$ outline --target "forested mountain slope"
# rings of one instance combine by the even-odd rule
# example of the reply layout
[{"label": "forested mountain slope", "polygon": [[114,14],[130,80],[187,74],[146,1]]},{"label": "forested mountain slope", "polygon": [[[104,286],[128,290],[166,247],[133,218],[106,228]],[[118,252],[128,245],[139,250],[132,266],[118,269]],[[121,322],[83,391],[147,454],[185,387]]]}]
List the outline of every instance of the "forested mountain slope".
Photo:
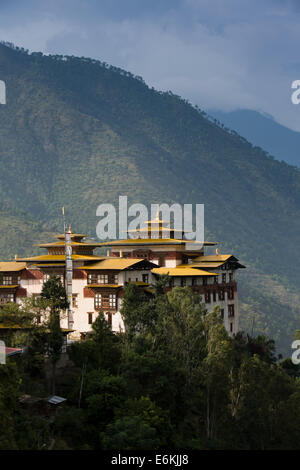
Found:
[{"label": "forested mountain slope", "polygon": [[209,110],[208,114],[214,117],[228,128],[234,130],[253,144],[261,147],[278,160],[282,160],[288,164],[300,167],[300,133],[292,130],[276,122],[271,116],[265,115],[253,110],[243,109],[228,112]]}]

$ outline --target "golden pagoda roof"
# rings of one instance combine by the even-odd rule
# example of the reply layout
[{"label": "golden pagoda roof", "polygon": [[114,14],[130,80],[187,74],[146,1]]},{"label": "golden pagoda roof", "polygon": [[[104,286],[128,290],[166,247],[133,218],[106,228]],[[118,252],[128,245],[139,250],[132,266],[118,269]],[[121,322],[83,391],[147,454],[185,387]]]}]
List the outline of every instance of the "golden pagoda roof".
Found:
[{"label": "golden pagoda roof", "polygon": [[0,272],[14,272],[20,271],[26,268],[26,263],[20,263],[15,261],[13,262],[0,262]]},{"label": "golden pagoda roof", "polygon": [[199,256],[196,258],[194,258],[194,261],[201,262],[224,262],[226,261],[234,255],[230,254],[222,254],[224,255],[218,254],[214,254],[216,255],[205,255]]},{"label": "golden pagoda roof", "polygon": [[[76,238],[83,238],[87,237],[87,234],[72,233],[71,231],[70,236],[71,239]],[[65,234],[57,234],[59,235],[55,235],[54,238],[61,239],[65,239]]]},{"label": "golden pagoda roof", "polygon": [[65,262],[60,262],[62,263],[48,263],[50,264],[44,263],[34,263],[34,266],[39,267],[44,267],[42,268],[49,267],[65,267]]},{"label": "golden pagoda roof", "polygon": [[188,266],[195,266],[196,264],[201,268],[213,268],[211,269],[217,268],[224,264],[225,262],[229,260],[234,261],[235,265],[235,268],[245,268],[245,266],[239,263],[237,259],[231,254],[222,255],[218,254],[213,255],[199,256],[193,259],[193,263]]},{"label": "golden pagoda roof", "polygon": [[224,261],[220,262],[204,262],[202,263],[198,262],[194,262],[186,264],[182,264],[178,265],[178,267],[183,268],[191,268],[189,267],[196,268],[217,268],[221,266],[226,262]]},{"label": "golden pagoda roof", "polygon": [[0,289],[8,289],[6,288],[13,289],[19,287],[19,285],[0,285]]},{"label": "golden pagoda roof", "polygon": [[[54,255],[46,254],[44,255],[37,256],[26,258],[21,258],[18,260],[29,262],[33,261],[42,262],[52,261],[56,262],[59,261],[65,261],[66,256],[64,255]],[[77,255],[72,255],[72,260],[77,261],[75,260],[84,261],[95,261],[103,259],[105,257],[100,256],[90,255],[79,255],[75,254]]]},{"label": "golden pagoda roof", "polygon": [[[131,259],[133,258],[111,257],[102,260],[94,264],[91,264],[87,266],[83,266],[78,269],[91,270],[97,270],[101,269],[108,270],[123,270],[135,265],[146,260],[144,260],[140,258]],[[148,261],[150,263],[154,265],[155,264]]]},{"label": "golden pagoda roof", "polygon": [[[54,242],[39,244],[34,245],[43,248],[60,247],[64,247],[65,245],[65,241],[56,241],[58,242]],[[89,243],[91,242],[86,243],[82,242],[78,242],[72,241],[70,245],[73,246],[77,246],[90,247],[98,246],[101,244],[97,243]]]},{"label": "golden pagoda roof", "polygon": [[186,243],[191,244],[195,244],[197,245],[201,243],[206,246],[216,245],[216,242],[206,242],[208,241],[201,242],[193,240],[178,239],[166,238],[159,238],[161,239],[153,238],[138,238],[134,239],[128,238],[130,239],[121,239],[102,243],[101,246],[119,246],[142,245],[185,245]]},{"label": "golden pagoda roof", "polygon": [[158,218],[157,216],[155,219],[147,221],[144,221],[144,224],[150,225],[155,224],[165,224],[170,222],[168,222]]},{"label": "golden pagoda roof", "polygon": [[94,283],[96,284],[88,284],[87,287],[92,288],[118,288],[123,287],[123,285],[115,284],[98,284]]},{"label": "golden pagoda roof", "polygon": [[149,227],[147,228],[139,228],[131,230],[128,230],[127,233],[140,233],[159,232],[180,232],[180,233],[184,231],[183,229],[178,229],[167,227]]},{"label": "golden pagoda roof", "polygon": [[178,268],[158,267],[160,268],[155,268],[151,270],[152,273],[157,274],[164,275],[162,274],[167,274],[172,277],[175,276],[196,276],[194,277],[201,276],[218,276],[218,274],[216,273],[208,272],[203,270],[191,268]]}]

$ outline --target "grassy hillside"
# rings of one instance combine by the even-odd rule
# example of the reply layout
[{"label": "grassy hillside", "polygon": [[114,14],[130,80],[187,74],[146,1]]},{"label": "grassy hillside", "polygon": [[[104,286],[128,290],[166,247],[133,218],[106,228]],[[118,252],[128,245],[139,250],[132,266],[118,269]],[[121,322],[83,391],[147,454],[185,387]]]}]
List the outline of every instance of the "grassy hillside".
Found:
[{"label": "grassy hillside", "polygon": [[[34,241],[39,230],[52,231],[52,227],[61,226],[61,206],[65,205],[74,228],[95,237],[97,206],[103,202],[117,202],[119,195],[128,195],[130,202],[152,203],[156,202],[205,203],[206,237],[221,242],[221,252],[232,252],[257,275],[252,277],[242,274],[248,289],[242,289],[244,325],[248,324],[254,313],[261,321],[256,323],[258,328],[270,332],[286,351],[293,338],[293,330],[299,325],[295,310],[300,304],[298,297],[290,294],[287,288],[296,292],[300,278],[300,267],[296,260],[300,235],[300,172],[284,163],[276,161],[235,133],[229,133],[206,118],[205,114],[171,92],[162,93],[148,87],[139,77],[91,59],[33,54],[0,44],[0,79],[5,80],[7,87],[7,105],[0,107],[0,148],[1,176],[0,196],[2,201],[29,215],[39,225],[33,225],[32,236]],[[12,225],[6,233],[14,233],[17,246],[23,243]],[[0,224],[5,227],[6,216],[0,215]],[[269,282],[267,288],[263,287],[266,278]]]}]

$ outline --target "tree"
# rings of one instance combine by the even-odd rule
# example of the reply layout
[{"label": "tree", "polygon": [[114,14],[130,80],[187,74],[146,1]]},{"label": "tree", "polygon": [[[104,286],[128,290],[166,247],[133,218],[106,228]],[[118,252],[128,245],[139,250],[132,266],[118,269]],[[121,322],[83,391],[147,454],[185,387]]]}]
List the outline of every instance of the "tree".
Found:
[{"label": "tree", "polygon": [[16,365],[12,363],[0,364],[0,450],[13,450],[17,449],[17,445],[15,433],[15,416],[18,406],[18,401],[17,401],[20,384],[20,378],[18,374]]},{"label": "tree", "polygon": [[56,366],[59,359],[60,359],[63,342],[63,334],[60,325],[61,315],[61,311],[67,309],[69,305],[67,298],[66,292],[58,276],[50,276],[50,278],[44,283],[41,294],[42,298],[47,300],[49,309],[49,315],[47,323],[48,329],[49,331],[47,337],[48,352],[52,366],[52,394],[55,394],[56,382]]},{"label": "tree", "polygon": [[126,337],[130,340],[134,334],[143,333],[151,328],[155,322],[156,316],[155,308],[141,287],[133,283],[129,283],[125,288],[123,298],[121,313],[125,323]]},{"label": "tree", "polygon": [[167,447],[172,441],[173,428],[170,422],[169,411],[161,408],[147,396],[142,396],[138,398],[129,398],[120,408],[116,410],[116,418],[129,417],[138,417],[146,424],[155,429],[160,441],[160,447]]},{"label": "tree", "polygon": [[225,329],[220,314],[220,310],[218,306],[214,310],[205,316],[204,321],[205,355],[200,367],[199,382],[204,386],[203,393],[203,408],[205,411],[205,423],[206,437],[208,441],[216,441],[222,434],[222,429],[228,417],[228,410],[230,387],[230,376],[233,366],[234,351],[232,341]]},{"label": "tree", "polygon": [[28,298],[24,298],[21,304],[11,303],[5,304],[0,310],[0,322],[6,326],[11,328],[10,332],[5,336],[5,340],[11,347],[23,347],[25,351],[19,361],[25,371],[34,376],[40,375],[43,369],[45,346],[46,324],[40,321],[40,318],[44,317],[48,304],[46,300],[32,296]]},{"label": "tree", "polygon": [[151,450],[158,449],[160,444],[160,440],[154,427],[145,422],[140,416],[127,416],[122,418],[118,418],[106,427],[105,432],[101,432],[102,446],[103,450]]},{"label": "tree", "polygon": [[113,333],[109,324],[106,320],[103,313],[99,311],[99,314],[92,326],[92,332],[89,336],[89,338],[81,342],[72,343],[69,353],[71,359],[81,370],[80,375],[78,397],[78,406],[80,408],[86,374],[90,371],[96,369],[104,369],[112,373],[118,373],[121,357],[121,343],[119,335]]}]

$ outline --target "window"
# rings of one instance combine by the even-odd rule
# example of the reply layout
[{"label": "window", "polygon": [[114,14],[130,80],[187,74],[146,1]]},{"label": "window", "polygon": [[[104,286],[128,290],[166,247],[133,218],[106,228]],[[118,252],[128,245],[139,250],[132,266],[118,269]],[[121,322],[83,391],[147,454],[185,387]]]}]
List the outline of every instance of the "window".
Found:
[{"label": "window", "polygon": [[195,286],[196,284],[196,278],[192,278],[192,286]]},{"label": "window", "polygon": [[94,303],[95,309],[97,309],[101,307],[102,305],[102,294],[100,293],[96,293],[94,299]]},{"label": "window", "polygon": [[233,300],[234,298],[234,290],[231,286],[228,292],[228,299]]},{"label": "window", "polygon": [[78,294],[73,294],[72,297],[72,308],[78,308]]},{"label": "window", "polygon": [[118,284],[118,275],[116,274],[114,275],[112,275],[112,283],[114,284]]},{"label": "window", "polygon": [[49,279],[50,275],[49,274],[45,274],[44,272],[43,277],[43,282],[47,282]]},{"label": "window", "polygon": [[218,276],[215,276],[214,279],[214,284],[218,284]]},{"label": "window", "polygon": [[207,278],[205,277],[203,277],[203,286],[206,286],[207,284]]},{"label": "window", "polygon": [[95,309],[99,309],[101,308],[105,309],[107,308],[116,309],[117,303],[117,299],[116,294],[104,294],[96,293],[94,299],[94,301]]},{"label": "window", "polygon": [[229,282],[232,282],[233,280],[233,273],[229,273]]},{"label": "window", "polygon": [[213,295],[213,302],[216,302],[216,293],[214,290]]},{"label": "window", "polygon": [[116,306],[116,294],[109,294],[109,307],[111,308],[115,308]]},{"label": "window", "polygon": [[234,305],[232,304],[230,305],[228,305],[228,316],[230,317],[234,317]]},{"label": "window", "polygon": [[11,285],[12,283],[12,276],[4,275],[3,278],[3,285]]},{"label": "window", "polygon": [[103,284],[107,284],[108,282],[108,275],[104,274],[100,274],[99,276],[98,274],[98,283]]},{"label": "window", "polygon": [[221,318],[224,319],[224,309],[220,309],[221,314]]},{"label": "window", "polygon": [[2,305],[7,303],[10,302],[14,302],[14,294],[2,294],[0,298],[0,306],[2,303]]},{"label": "window", "polygon": [[224,300],[225,298],[225,294],[224,289],[221,289],[219,292],[219,300]]},{"label": "window", "polygon": [[208,291],[206,292],[205,293],[205,303],[210,303],[211,299],[210,298],[210,292]]},{"label": "window", "polygon": [[112,314],[113,313],[109,312],[107,314],[107,320],[110,326],[111,325],[112,327]]},{"label": "window", "polygon": [[222,276],[222,283],[226,283],[226,273],[223,273]]},{"label": "window", "polygon": [[181,287],[187,286],[186,285],[186,279],[185,278],[181,278]]},{"label": "window", "polygon": [[88,313],[88,324],[92,324],[93,322],[93,313]]},{"label": "window", "polygon": [[233,332],[233,323],[230,323],[230,332]]},{"label": "window", "polygon": [[149,275],[147,274],[143,274],[142,277],[142,279],[144,283],[148,283]]},{"label": "window", "polygon": [[88,276],[88,284],[107,284],[108,282],[108,275],[106,274],[101,274],[89,273]]}]

